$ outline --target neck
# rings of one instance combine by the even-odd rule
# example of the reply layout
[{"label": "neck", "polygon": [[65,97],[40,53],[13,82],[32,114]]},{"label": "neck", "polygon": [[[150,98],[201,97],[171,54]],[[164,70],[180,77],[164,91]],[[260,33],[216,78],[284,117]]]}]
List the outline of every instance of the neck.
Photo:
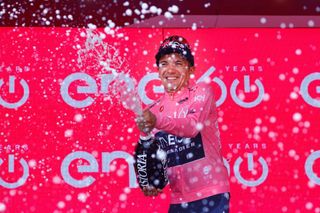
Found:
[{"label": "neck", "polygon": [[183,91],[187,86],[185,86],[183,87],[178,90],[166,91],[166,92],[170,98],[170,100],[174,100],[175,96]]}]

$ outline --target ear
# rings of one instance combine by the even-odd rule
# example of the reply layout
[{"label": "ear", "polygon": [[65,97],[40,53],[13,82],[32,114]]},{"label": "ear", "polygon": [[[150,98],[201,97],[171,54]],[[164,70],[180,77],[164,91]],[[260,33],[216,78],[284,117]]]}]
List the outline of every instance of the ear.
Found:
[{"label": "ear", "polygon": [[194,66],[189,68],[189,72],[190,76],[192,73],[193,75],[195,71],[195,67]]}]

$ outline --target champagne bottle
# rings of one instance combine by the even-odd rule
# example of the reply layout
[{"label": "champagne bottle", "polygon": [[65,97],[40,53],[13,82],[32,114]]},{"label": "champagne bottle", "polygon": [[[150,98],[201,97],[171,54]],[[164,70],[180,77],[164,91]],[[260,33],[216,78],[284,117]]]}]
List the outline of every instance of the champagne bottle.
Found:
[{"label": "champagne bottle", "polygon": [[135,169],[137,177],[138,183],[141,189],[145,187],[153,187],[157,189],[163,189],[168,182],[167,171],[167,163],[166,152],[161,149],[159,142],[156,138],[153,137],[149,134],[145,136],[141,136],[135,150]]}]

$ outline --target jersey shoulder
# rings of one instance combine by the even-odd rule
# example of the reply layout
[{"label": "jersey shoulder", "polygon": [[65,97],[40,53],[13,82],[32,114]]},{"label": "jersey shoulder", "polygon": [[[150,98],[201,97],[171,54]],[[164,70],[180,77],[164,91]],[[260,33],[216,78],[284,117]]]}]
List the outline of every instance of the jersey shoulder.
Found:
[{"label": "jersey shoulder", "polygon": [[210,83],[202,82],[200,82],[194,85],[190,88],[190,92],[192,92],[194,94],[208,94],[212,93],[213,95],[213,89]]}]

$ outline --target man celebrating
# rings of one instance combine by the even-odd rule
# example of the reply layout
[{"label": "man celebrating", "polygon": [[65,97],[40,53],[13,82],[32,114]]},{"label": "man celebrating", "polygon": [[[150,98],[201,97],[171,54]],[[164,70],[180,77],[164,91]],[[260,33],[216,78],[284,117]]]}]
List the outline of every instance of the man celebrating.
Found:
[{"label": "man celebrating", "polygon": [[[137,121],[138,127],[142,133],[141,140],[145,137],[145,133],[153,134],[162,149],[166,152],[167,158],[167,173],[171,189],[171,201],[169,212],[216,212],[229,212],[229,184],[227,171],[224,165],[220,151],[221,147],[218,127],[216,107],[214,99],[213,91],[210,84],[204,82],[193,85],[189,83],[190,75],[195,72],[194,58],[191,52],[190,47],[186,39],[180,36],[170,36],[162,42],[158,52],[155,56],[160,78],[165,90],[165,94],[158,100],[146,109],[143,114]],[[153,188],[143,188],[145,195],[154,196],[158,194],[161,190]]]}]

